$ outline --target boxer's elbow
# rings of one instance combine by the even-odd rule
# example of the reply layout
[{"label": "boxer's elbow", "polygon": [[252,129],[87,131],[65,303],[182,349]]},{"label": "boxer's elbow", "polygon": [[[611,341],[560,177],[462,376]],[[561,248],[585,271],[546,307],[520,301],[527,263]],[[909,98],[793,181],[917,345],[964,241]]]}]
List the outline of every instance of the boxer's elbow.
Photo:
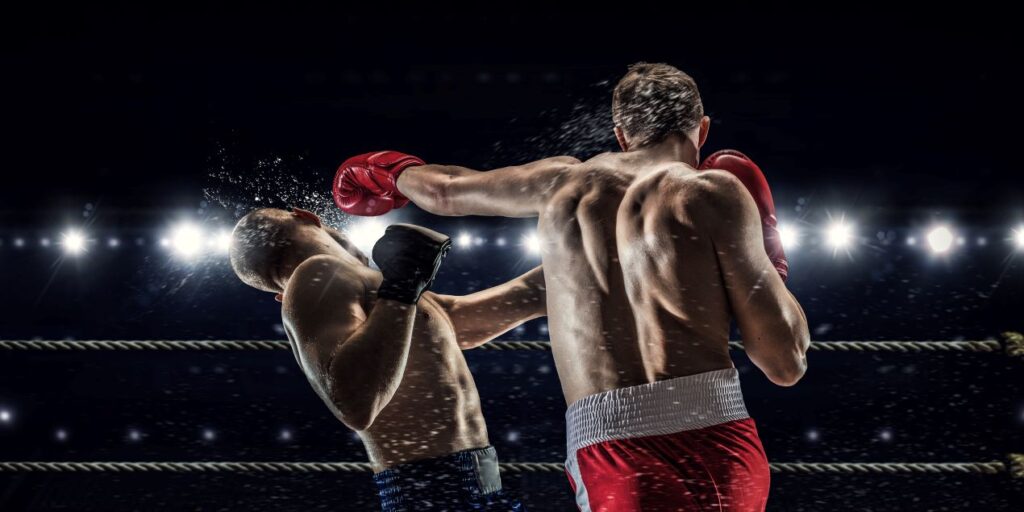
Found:
[{"label": "boxer's elbow", "polygon": [[781,364],[776,365],[765,371],[766,377],[774,384],[783,387],[791,387],[798,383],[804,375],[807,369],[806,358],[801,357],[798,359],[791,360]]},{"label": "boxer's elbow", "polygon": [[792,386],[801,380],[807,370],[806,351],[809,341],[806,332],[798,329],[790,333],[773,338],[776,343],[764,343],[752,344],[747,351],[748,355],[772,383],[784,387]]},{"label": "boxer's elbow", "polygon": [[368,429],[374,422],[380,410],[374,402],[354,393],[345,393],[340,390],[331,390],[330,397],[330,402],[342,423],[352,430],[361,431]]},{"label": "boxer's elbow", "polygon": [[341,408],[336,402],[336,406],[340,413],[340,419],[349,428],[356,431],[363,431],[368,429],[374,422],[377,416],[372,407],[349,407]]}]

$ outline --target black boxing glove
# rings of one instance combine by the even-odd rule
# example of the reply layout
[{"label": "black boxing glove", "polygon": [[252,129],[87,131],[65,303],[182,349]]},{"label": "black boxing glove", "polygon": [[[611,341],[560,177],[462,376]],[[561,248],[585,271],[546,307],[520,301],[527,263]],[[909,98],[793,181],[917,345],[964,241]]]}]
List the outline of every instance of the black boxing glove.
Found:
[{"label": "black boxing glove", "polygon": [[426,228],[407,224],[395,224],[388,227],[383,237],[377,241],[372,250],[373,259],[383,274],[383,280],[378,290],[378,298],[392,300],[408,304],[416,304],[423,292],[429,289],[443,260],[451,246],[451,239],[445,235]]}]

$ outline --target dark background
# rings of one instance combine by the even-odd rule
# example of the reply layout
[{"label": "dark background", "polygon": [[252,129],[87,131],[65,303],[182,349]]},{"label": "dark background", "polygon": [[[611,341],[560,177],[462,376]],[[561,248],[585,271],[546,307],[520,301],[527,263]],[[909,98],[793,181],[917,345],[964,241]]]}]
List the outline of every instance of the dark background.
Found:
[{"label": "dark background", "polygon": [[[1024,189],[1017,170],[1022,108],[1018,34],[1006,14],[973,6],[970,12],[913,14],[866,12],[685,14],[601,12],[349,12],[215,8],[187,15],[122,7],[9,13],[0,32],[0,143],[3,183],[0,187],[0,339],[280,339],[277,303],[237,282],[222,256],[180,262],[157,243],[173,223],[188,218],[212,230],[231,226],[238,215],[256,206],[296,204],[313,208],[344,228],[325,196],[333,169],[346,156],[375,149],[396,148],[435,161],[487,168],[563,153],[583,158],[614,148],[609,118],[610,88],[631,61],[669,61],[696,77],[713,124],[708,149],[736,147],[754,157],[769,174],[781,220],[804,230],[803,246],[791,252],[791,288],[806,308],[815,340],[884,339],[987,339],[1022,326],[1019,301],[1024,271],[1008,236],[1024,219]],[[362,446],[320,405],[287,353],[0,353],[0,460],[362,460]],[[1020,362],[991,354],[837,355],[814,353],[804,382],[790,390],[772,386],[738,353],[746,397],[772,461],[989,461],[1024,450],[1024,380]],[[366,475],[331,476],[161,475],[2,475],[0,479],[0,510],[374,510],[374,488]],[[776,476],[769,510],[1020,510],[1024,492],[1006,476]],[[483,398],[492,440],[505,461],[560,461],[564,455],[563,405],[548,353],[468,353]],[[393,217],[483,239],[481,245],[452,252],[438,280],[441,291],[460,293],[501,282],[538,263],[516,245],[532,220],[439,219],[410,208]],[[573,510],[564,477],[548,474],[504,479],[535,510]],[[942,258],[904,242],[935,222],[951,223],[966,242]],[[820,244],[819,229],[841,215],[857,225],[857,243],[836,255]],[[94,240],[86,255],[64,258],[55,243],[63,229],[78,226]],[[545,339],[544,322],[535,322],[507,338]]]}]

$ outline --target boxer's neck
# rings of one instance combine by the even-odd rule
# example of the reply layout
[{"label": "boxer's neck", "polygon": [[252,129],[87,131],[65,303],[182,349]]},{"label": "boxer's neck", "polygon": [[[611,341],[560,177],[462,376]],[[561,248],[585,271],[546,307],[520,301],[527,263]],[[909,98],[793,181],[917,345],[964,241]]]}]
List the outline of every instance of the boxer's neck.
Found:
[{"label": "boxer's neck", "polygon": [[642,147],[632,151],[634,153],[652,162],[682,162],[693,167],[698,167],[699,152],[694,142],[684,135],[680,134],[673,134],[668,136],[665,140],[656,144]]}]

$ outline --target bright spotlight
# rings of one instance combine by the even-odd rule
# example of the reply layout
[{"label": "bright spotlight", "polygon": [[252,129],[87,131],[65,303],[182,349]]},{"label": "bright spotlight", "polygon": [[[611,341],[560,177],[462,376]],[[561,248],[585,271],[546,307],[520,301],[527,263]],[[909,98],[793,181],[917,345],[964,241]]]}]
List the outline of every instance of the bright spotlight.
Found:
[{"label": "bright spotlight", "polygon": [[469,233],[463,232],[456,237],[455,243],[457,247],[465,249],[471,247],[473,243],[473,238]]},{"label": "bright spotlight", "polygon": [[536,233],[531,233],[523,236],[522,244],[525,250],[530,254],[536,255],[541,253],[541,245],[540,240]]},{"label": "bright spotlight", "polygon": [[115,238],[111,238],[109,239],[108,240],[108,247],[113,248],[117,248],[119,247],[121,243],[119,239]]},{"label": "bright spotlight", "polygon": [[217,251],[223,254],[228,254],[231,244],[231,233],[226,230],[220,230],[210,242],[212,247]]},{"label": "bright spotlight", "polygon": [[785,225],[780,225],[778,228],[779,237],[784,249],[788,250],[796,248],[799,244],[799,232],[796,228]]},{"label": "bright spotlight", "polygon": [[1024,226],[1022,226],[1015,230],[1014,231],[1013,238],[1015,246],[1020,250],[1024,250]]},{"label": "bright spotlight", "polygon": [[173,230],[169,241],[169,245],[176,254],[185,258],[191,258],[197,256],[203,248],[203,233],[198,227],[190,223],[182,223]]},{"label": "bright spotlight", "polygon": [[350,223],[345,231],[347,236],[355,246],[367,255],[371,255],[373,246],[384,234],[387,226],[382,221],[372,218],[361,218]]},{"label": "bright spotlight", "polygon": [[931,251],[936,254],[942,254],[948,252],[953,246],[955,239],[953,232],[946,226],[937,226],[929,231],[926,236],[927,243]]},{"label": "bright spotlight", "polygon": [[853,239],[853,230],[851,226],[840,220],[829,226],[826,232],[826,242],[834,249],[840,249],[848,247],[851,243]]},{"label": "bright spotlight", "polygon": [[503,247],[506,245],[506,241],[504,237],[500,237],[496,239],[495,244],[499,247]]},{"label": "bright spotlight", "polygon": [[77,255],[85,251],[87,241],[84,235],[80,232],[76,230],[70,230],[62,234],[61,244],[66,254]]}]

